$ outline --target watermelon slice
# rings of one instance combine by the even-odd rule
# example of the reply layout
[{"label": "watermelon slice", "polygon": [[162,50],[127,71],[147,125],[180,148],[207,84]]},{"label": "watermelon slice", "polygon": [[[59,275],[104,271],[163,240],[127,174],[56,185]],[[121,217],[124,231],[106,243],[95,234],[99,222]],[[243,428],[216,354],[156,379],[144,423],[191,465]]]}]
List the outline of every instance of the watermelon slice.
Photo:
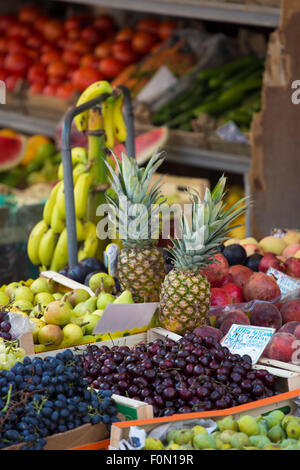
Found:
[{"label": "watermelon slice", "polygon": [[17,166],[22,159],[26,148],[26,138],[20,135],[10,136],[4,135],[0,135],[0,172],[4,172]]},{"label": "watermelon slice", "polygon": [[[135,146],[136,158],[139,164],[142,164],[149,160],[155,151],[162,147],[166,143],[168,136],[168,128],[163,126],[140,135],[135,138]],[[120,161],[122,158],[122,152],[126,153],[126,148],[124,144],[119,143],[115,146],[113,150],[115,154]]]}]

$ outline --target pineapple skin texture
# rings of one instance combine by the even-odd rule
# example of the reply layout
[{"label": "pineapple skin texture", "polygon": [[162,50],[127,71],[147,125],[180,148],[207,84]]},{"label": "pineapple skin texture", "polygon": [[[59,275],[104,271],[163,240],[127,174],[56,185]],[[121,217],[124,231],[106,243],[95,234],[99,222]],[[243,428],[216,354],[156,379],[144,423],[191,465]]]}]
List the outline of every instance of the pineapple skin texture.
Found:
[{"label": "pineapple skin texture", "polygon": [[159,302],[161,286],[166,274],[165,264],[162,251],[155,247],[151,246],[144,248],[125,248],[120,251],[118,259],[118,277],[122,291],[125,290],[130,290],[132,294],[135,303],[154,302]]},{"label": "pineapple skin texture", "polygon": [[168,273],[163,283],[161,291],[160,301],[159,320],[162,327],[179,334],[183,334],[188,330],[192,331],[195,327],[207,324],[207,316],[210,305],[210,284],[204,275],[200,271],[196,272],[188,271],[180,271],[175,268]]}]

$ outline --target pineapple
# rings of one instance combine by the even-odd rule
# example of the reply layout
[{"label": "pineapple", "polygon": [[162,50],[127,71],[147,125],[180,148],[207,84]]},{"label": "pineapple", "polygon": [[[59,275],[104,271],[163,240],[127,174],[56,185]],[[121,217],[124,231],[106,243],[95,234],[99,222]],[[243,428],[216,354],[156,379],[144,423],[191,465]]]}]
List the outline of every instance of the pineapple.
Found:
[{"label": "pineapple", "polygon": [[246,210],[245,198],[241,199],[228,210],[225,210],[223,201],[226,179],[223,175],[212,192],[207,188],[203,202],[196,192],[189,192],[192,207],[191,220],[191,227],[186,216],[182,216],[180,223],[180,237],[172,239],[173,247],[168,249],[174,260],[174,268],[166,276],[161,289],[159,318],[161,326],[171,331],[182,334],[186,331],[207,323],[207,316],[210,305],[210,285],[205,276],[201,273],[201,269],[206,267],[214,261],[214,255],[220,252],[220,244],[226,240],[228,232],[232,229],[231,223]]},{"label": "pineapple", "polygon": [[[161,153],[155,153],[145,168],[139,168],[136,160],[123,154],[121,164],[117,163],[117,172],[107,163],[111,176],[110,182],[112,189],[116,194],[116,198],[106,195],[107,199],[113,209],[113,215],[109,218],[116,232],[111,238],[118,238],[121,242],[123,247],[120,251],[118,258],[117,274],[122,291],[127,289],[131,291],[135,302],[158,302],[162,283],[166,273],[162,251],[155,246],[159,233],[159,224],[157,224],[157,231],[153,230],[152,220],[158,217],[160,206],[165,202],[162,198],[160,190],[160,179],[150,189],[150,180],[163,161]],[[136,204],[141,204],[144,210],[134,215],[130,215]]]}]

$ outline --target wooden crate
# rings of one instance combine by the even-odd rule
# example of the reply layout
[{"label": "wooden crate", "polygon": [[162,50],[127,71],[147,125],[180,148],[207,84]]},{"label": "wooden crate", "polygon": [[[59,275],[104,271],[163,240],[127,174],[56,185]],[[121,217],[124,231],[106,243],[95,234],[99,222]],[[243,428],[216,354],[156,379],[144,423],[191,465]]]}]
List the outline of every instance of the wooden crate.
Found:
[{"label": "wooden crate", "polygon": [[180,415],[178,414],[171,417],[157,418],[146,420],[116,423],[112,425],[109,450],[115,450],[119,449],[119,444],[122,439],[128,438],[131,425],[132,426],[137,426],[146,430],[147,434],[159,425],[166,423],[184,422],[184,421],[192,419],[212,419],[216,421],[230,415],[237,419],[243,415],[249,415],[256,417],[269,412],[275,409],[282,409],[287,414],[292,414],[298,409],[293,399],[300,395],[300,389],[299,389],[265,399],[249,403],[228,409],[222,410],[193,413],[184,414]]}]

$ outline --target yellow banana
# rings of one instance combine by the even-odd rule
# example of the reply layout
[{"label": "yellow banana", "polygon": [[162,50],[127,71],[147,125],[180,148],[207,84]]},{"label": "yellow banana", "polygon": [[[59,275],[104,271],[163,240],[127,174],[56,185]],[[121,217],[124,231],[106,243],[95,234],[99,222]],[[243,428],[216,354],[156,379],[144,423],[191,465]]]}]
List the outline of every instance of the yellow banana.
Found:
[{"label": "yellow banana", "polygon": [[122,109],[123,105],[123,94],[119,94],[121,95],[117,97],[114,102],[113,111],[113,123],[114,135],[116,139],[120,142],[124,142],[126,141],[127,133],[126,126],[124,118]]},{"label": "yellow banana", "polygon": [[115,139],[114,132],[114,117],[113,113],[114,109],[114,104],[115,98],[113,97],[108,97],[110,98],[106,99],[104,103],[102,103],[103,126],[104,127],[105,135],[105,142],[107,147],[109,148],[113,148],[114,146]]},{"label": "yellow banana", "polygon": [[48,226],[51,224],[51,218],[52,214],[55,204],[56,200],[56,196],[59,188],[59,183],[55,185],[55,186],[52,190],[48,199],[45,204],[43,211],[43,218],[45,222],[46,222]]},{"label": "yellow banana", "polygon": [[[76,106],[79,106],[96,97],[102,94],[107,93],[112,93],[112,89],[110,85],[107,81],[98,81],[89,86],[81,95],[78,100]],[[89,110],[87,110],[82,113],[74,117],[74,121],[77,128],[80,133],[86,131],[88,123]]]},{"label": "yellow banana", "polygon": [[91,185],[92,179],[90,173],[84,173],[79,175],[78,179],[75,185],[74,190],[75,211],[77,219],[84,219],[87,213],[87,209],[89,190]]},{"label": "yellow banana", "polygon": [[40,263],[44,266],[49,267],[51,263],[51,260],[55,249],[56,241],[56,237],[57,239],[55,232],[50,228],[43,236],[40,242],[39,247],[39,255]]},{"label": "yellow banana", "polygon": [[85,164],[78,163],[75,167],[73,171],[73,184],[75,185],[77,181],[79,176],[84,173],[87,172],[87,168]]},{"label": "yellow banana", "polygon": [[78,219],[76,219],[76,233],[77,239],[80,243],[81,242],[85,240],[86,233],[86,229],[82,222]]},{"label": "yellow banana", "polygon": [[39,245],[42,238],[48,229],[48,225],[43,219],[35,225],[30,234],[29,237],[27,246],[27,250],[28,256],[30,260],[34,265],[38,265],[40,264],[39,253]]},{"label": "yellow banana", "polygon": [[68,264],[68,255],[67,236],[67,232],[66,228],[65,228],[60,235],[57,242],[53,255],[50,266],[50,269],[54,271],[58,271],[64,267]]},{"label": "yellow banana", "polygon": [[52,213],[51,222],[51,228],[55,234],[61,233],[65,227],[65,220],[61,218],[58,210],[58,206],[56,205],[55,205]]},{"label": "yellow banana", "polygon": [[[79,164],[83,164],[83,165],[87,164],[88,158],[88,154],[86,149],[82,147],[75,147],[71,149],[72,163],[73,168],[74,168]],[[58,177],[61,181],[63,178],[63,163],[61,162],[58,168]]]},{"label": "yellow banana", "polygon": [[57,193],[56,201],[56,205],[59,216],[61,219],[65,220],[65,202],[64,189],[64,185],[62,181],[62,184],[59,189]]},{"label": "yellow banana", "polygon": [[96,254],[98,246],[98,240],[96,230],[96,226],[91,222],[87,222],[85,225],[85,229],[86,237],[83,243],[83,247],[79,249],[78,254],[78,261],[81,261],[83,259],[87,257],[92,257]]}]

